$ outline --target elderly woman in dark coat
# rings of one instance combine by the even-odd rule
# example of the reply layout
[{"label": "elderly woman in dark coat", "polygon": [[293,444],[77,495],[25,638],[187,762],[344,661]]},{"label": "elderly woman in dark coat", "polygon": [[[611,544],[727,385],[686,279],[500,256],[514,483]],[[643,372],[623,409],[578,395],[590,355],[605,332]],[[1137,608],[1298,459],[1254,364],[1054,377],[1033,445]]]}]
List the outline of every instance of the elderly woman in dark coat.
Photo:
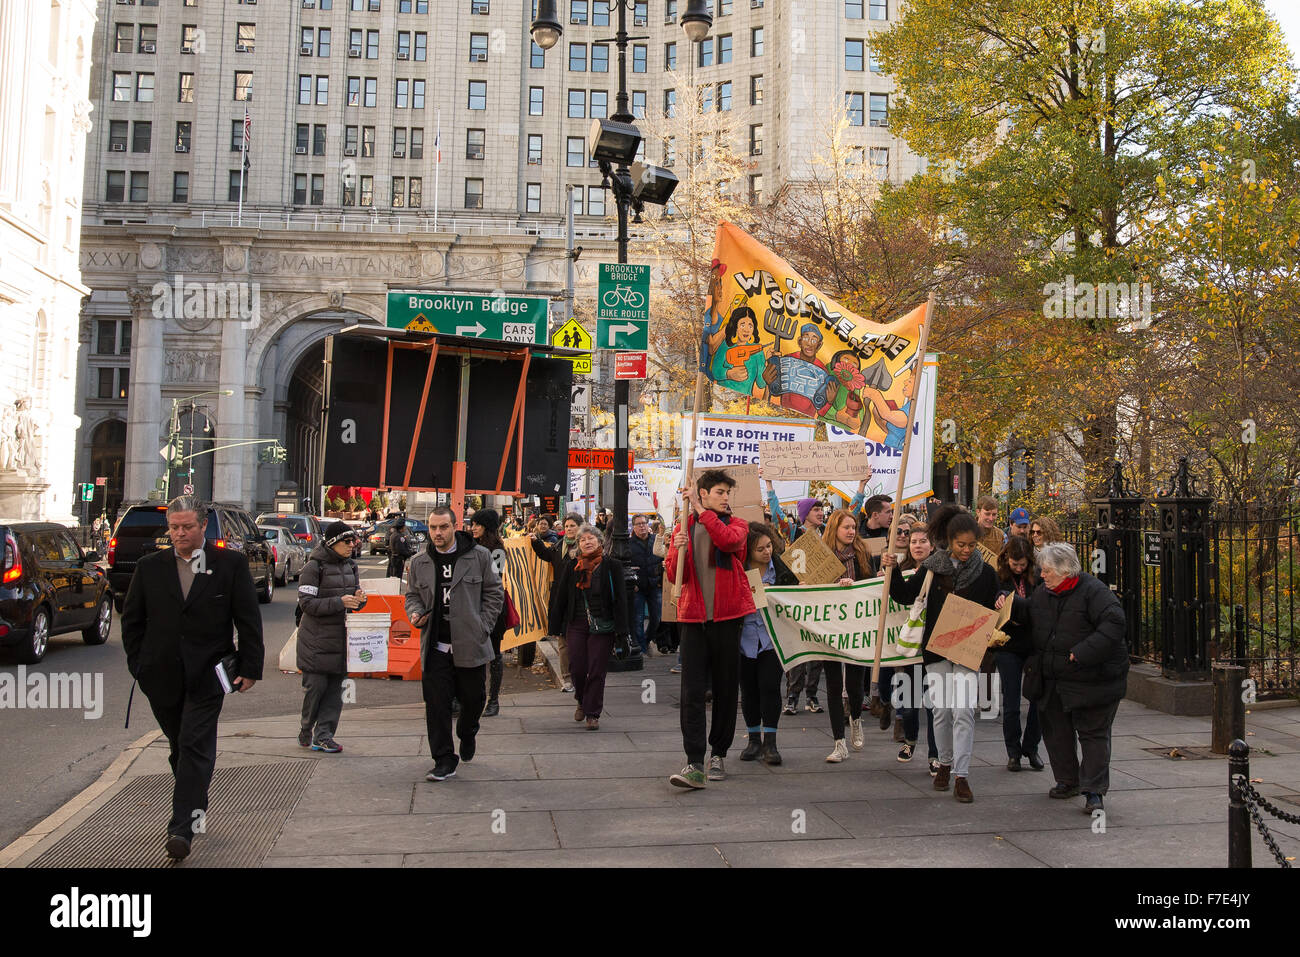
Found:
[{"label": "elderly woman in dark coat", "polygon": [[[1084,573],[1073,546],[1053,542],[1036,553],[1043,581],[1026,598],[1014,597],[1012,619],[1028,626],[1033,648],[1024,670],[1023,695],[1037,704],[1043,736],[1057,784],[1049,792],[1049,797],[1065,799],[1084,793],[1086,814],[1103,808],[1102,796],[1108,791],[1112,725],[1120,700],[1124,698],[1129,664],[1124,613],[1115,595],[1099,579]],[[1082,752],[1082,762],[1076,758],[1076,740]],[[1008,596],[999,596],[999,608]]]}]

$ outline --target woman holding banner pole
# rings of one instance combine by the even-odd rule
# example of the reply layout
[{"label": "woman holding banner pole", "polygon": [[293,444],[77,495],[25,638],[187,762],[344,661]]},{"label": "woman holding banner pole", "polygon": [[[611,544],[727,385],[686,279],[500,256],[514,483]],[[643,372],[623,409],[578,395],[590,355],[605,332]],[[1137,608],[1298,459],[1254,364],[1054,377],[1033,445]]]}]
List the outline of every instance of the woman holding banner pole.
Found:
[{"label": "woman holding banner pole", "polygon": [[[842,695],[847,685],[849,708],[849,726],[853,751],[861,751],[864,744],[861,721],[864,699],[865,666],[833,662],[826,663],[825,671],[831,727],[835,745],[826,763],[840,763],[849,756],[845,741],[845,717]],[[847,509],[837,509],[826,524],[823,541],[844,565],[844,575],[837,584],[845,587],[874,576],[875,567],[864,541],[857,533],[857,520]]]},{"label": "woman holding banner pole", "polygon": [[[905,763],[911,760],[919,738],[920,712],[925,710],[929,772],[932,777],[937,777],[939,766],[937,745],[935,741],[932,709],[921,701],[920,689],[924,689],[924,675],[923,666],[913,666],[912,670],[915,680],[905,687],[916,689],[908,694],[914,706],[904,706],[898,709],[902,719],[903,742],[898,754],[898,761]],[[919,570],[923,562],[933,553],[933,547],[928,536],[928,528],[924,523],[918,522],[910,526],[907,549],[908,553],[899,566],[900,570]],[[921,570],[919,575],[924,576],[929,573]]]}]

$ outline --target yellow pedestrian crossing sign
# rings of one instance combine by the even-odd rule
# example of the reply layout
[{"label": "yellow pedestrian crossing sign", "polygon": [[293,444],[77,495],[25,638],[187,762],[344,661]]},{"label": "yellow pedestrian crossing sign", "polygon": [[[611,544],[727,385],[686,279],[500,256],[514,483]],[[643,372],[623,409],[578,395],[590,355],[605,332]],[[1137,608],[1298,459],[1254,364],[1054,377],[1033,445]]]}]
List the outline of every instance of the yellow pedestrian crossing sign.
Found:
[{"label": "yellow pedestrian crossing sign", "polygon": [[551,335],[551,345],[556,348],[581,350],[586,354],[579,356],[560,356],[571,360],[574,374],[590,374],[592,370],[591,355],[593,344],[592,336],[575,318],[571,318]]}]

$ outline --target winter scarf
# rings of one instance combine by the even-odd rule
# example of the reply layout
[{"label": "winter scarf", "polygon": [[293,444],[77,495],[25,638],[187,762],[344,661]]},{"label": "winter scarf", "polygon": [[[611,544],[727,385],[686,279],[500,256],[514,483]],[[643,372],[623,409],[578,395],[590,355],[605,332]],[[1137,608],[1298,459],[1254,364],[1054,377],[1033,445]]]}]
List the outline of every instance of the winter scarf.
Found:
[{"label": "winter scarf", "polygon": [[598,551],[590,556],[579,554],[575,565],[578,575],[576,583],[576,588],[585,590],[590,587],[591,574],[603,560],[603,552]]},{"label": "winter scarf", "polygon": [[1047,589],[1054,594],[1063,594],[1073,589],[1078,584],[1079,580],[1078,576],[1071,576],[1062,580],[1060,584],[1055,588]]},{"label": "winter scarf", "polygon": [[834,554],[844,564],[845,572],[845,577],[852,579],[856,579],[856,571],[855,550],[851,543],[836,550]]},{"label": "winter scarf", "polygon": [[951,576],[954,580],[953,591],[960,592],[976,580],[985,566],[984,560],[978,549],[973,550],[970,558],[964,563],[955,562],[946,548],[938,549],[921,564],[922,568],[932,571],[937,575]]}]

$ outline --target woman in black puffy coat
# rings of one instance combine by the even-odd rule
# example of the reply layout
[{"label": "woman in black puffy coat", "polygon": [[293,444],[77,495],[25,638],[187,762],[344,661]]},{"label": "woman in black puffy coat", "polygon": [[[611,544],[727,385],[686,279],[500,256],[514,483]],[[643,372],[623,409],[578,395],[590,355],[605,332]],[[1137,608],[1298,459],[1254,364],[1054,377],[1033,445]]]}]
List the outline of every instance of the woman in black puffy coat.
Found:
[{"label": "woman in black puffy coat", "polygon": [[[995,663],[1000,679],[1003,715],[1003,734],[1008,756],[1007,771],[1022,771],[1021,758],[1026,758],[1034,771],[1044,771],[1044,765],[1038,753],[1038,746],[1042,738],[1036,701],[1030,700],[1023,730],[1021,725],[1022,675],[1026,660],[1032,653],[1032,642],[1029,627],[1012,621],[1004,627],[1009,639],[995,652]],[[997,570],[1000,593],[1027,599],[1040,581],[1039,571],[1034,559],[1034,548],[1025,537],[1011,535],[998,557]]]}]

